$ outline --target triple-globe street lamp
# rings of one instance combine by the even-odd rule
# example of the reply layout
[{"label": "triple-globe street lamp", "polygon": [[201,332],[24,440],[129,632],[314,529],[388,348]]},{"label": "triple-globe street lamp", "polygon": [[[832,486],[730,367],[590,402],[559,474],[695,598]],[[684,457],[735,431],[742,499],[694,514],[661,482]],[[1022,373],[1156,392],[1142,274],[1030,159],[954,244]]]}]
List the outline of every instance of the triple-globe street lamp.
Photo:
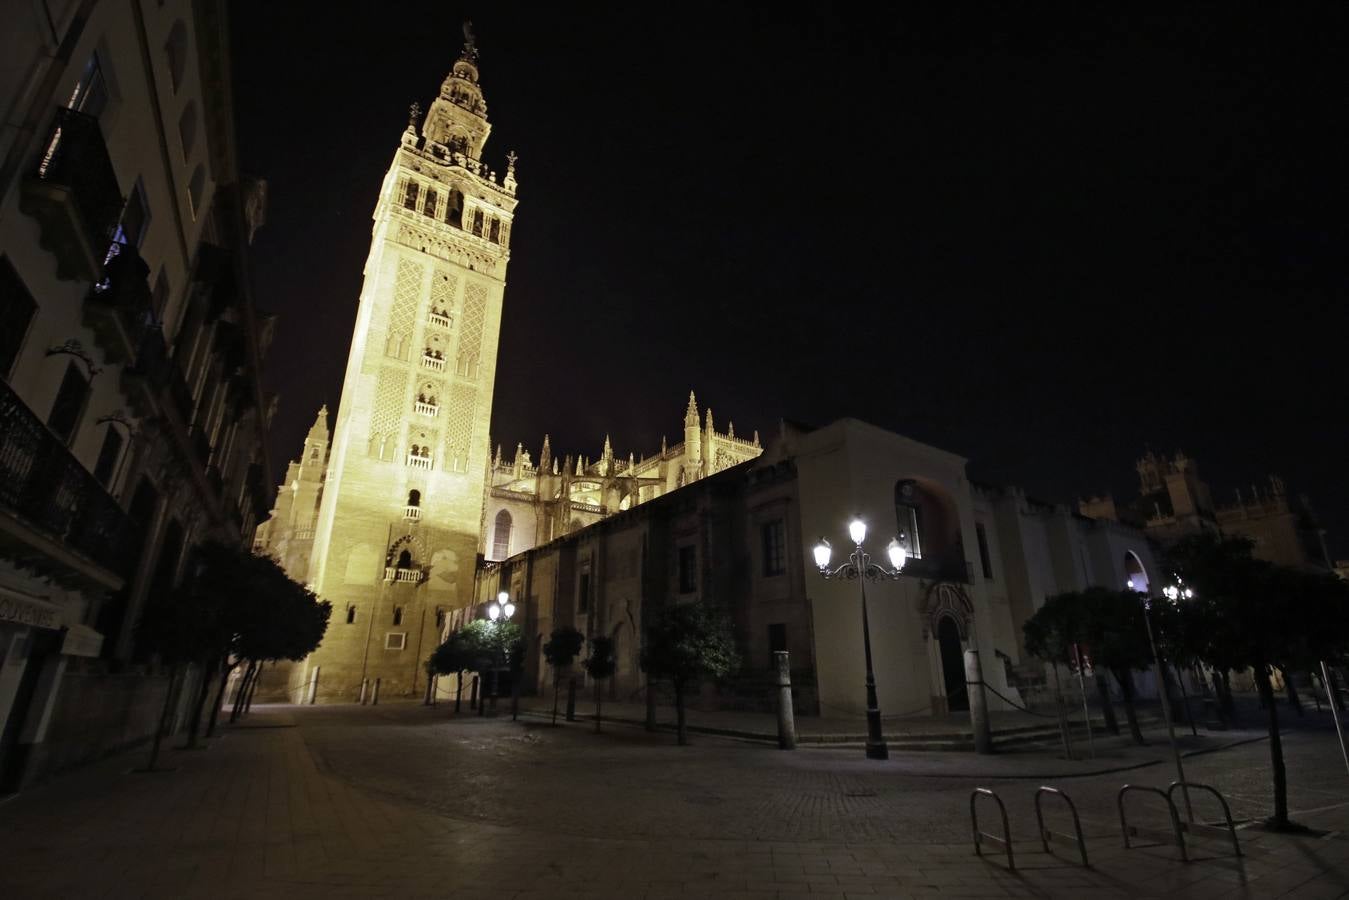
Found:
[{"label": "triple-globe street lamp", "polygon": [[493,674],[490,707],[495,715],[499,679],[501,667],[505,665],[504,650],[501,645],[500,633],[502,626],[510,620],[516,609],[515,605],[511,602],[508,592],[500,590],[496,602],[490,605],[488,609],[488,616],[494,627],[497,647],[498,664]]},{"label": "triple-globe street lamp", "polygon": [[872,662],[865,581],[869,580],[898,579],[907,559],[907,551],[897,538],[892,539],[886,549],[891,565],[889,569],[872,561],[862,546],[868,530],[865,522],[856,516],[848,525],[849,535],[855,546],[847,561],[834,569],[829,568],[831,546],[823,536],[814,549],[814,558],[821,574],[825,579],[842,578],[858,581],[861,593],[866,681],[866,710],[868,729],[866,744],[866,757],[872,759],[888,759],[888,749],[883,736]]},{"label": "triple-globe street lamp", "polygon": [[[1162,713],[1167,725],[1169,740],[1189,822],[1194,822],[1194,816],[1181,756],[1176,738],[1169,695],[1151,621],[1150,609],[1153,599],[1144,593],[1142,597],[1144,620],[1154,664],[1154,678],[1162,707]],[[1162,596],[1174,605],[1194,597],[1194,591],[1183,583],[1182,579],[1176,574],[1174,583],[1162,588]],[[1176,674],[1178,680],[1184,677],[1177,667]]]}]

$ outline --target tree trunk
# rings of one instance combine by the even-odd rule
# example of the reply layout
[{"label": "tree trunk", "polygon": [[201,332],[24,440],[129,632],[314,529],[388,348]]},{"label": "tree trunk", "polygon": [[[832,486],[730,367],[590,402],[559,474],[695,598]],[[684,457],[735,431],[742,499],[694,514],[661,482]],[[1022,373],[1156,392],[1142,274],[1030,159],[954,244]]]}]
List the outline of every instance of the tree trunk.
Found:
[{"label": "tree trunk", "polygon": [[677,721],[677,743],[681,746],[687,745],[683,683],[675,680],[674,686]]},{"label": "tree trunk", "polygon": [[1268,825],[1277,830],[1288,830],[1291,824],[1288,818],[1286,772],[1281,743],[1281,736],[1277,708],[1268,670],[1263,666],[1256,666],[1253,671],[1259,692],[1265,703],[1268,717],[1268,728],[1274,795],[1274,813],[1267,821]]},{"label": "tree trunk", "polygon": [[455,713],[459,714],[461,710],[461,705],[463,689],[463,680],[464,671],[460,670],[456,675],[457,683],[456,687],[455,708]]},{"label": "tree trunk", "polygon": [[246,715],[250,713],[253,699],[263,671],[264,663],[258,662],[245,699],[244,714]]},{"label": "tree trunk", "polygon": [[246,694],[255,672],[257,663],[254,661],[250,661],[240,680],[230,718],[232,724],[238,721],[241,714]]},{"label": "tree trunk", "polygon": [[1135,705],[1135,690],[1131,669],[1124,668],[1113,670],[1120,684],[1124,703],[1127,722],[1132,740],[1139,746],[1147,746],[1139,725]]},{"label": "tree trunk", "polygon": [[646,706],[645,729],[648,732],[655,732],[656,728],[656,716],[655,697],[651,681],[648,677],[646,687]]},{"label": "tree trunk", "polygon": [[512,721],[517,721],[519,704],[521,677],[523,673],[512,672],[511,695],[511,713]]},{"label": "tree trunk", "polygon": [[1094,676],[1103,715],[1107,727],[1113,735],[1119,736],[1120,729],[1111,698],[1107,678],[1104,672],[1098,670]]},{"label": "tree trunk", "polygon": [[150,757],[145,770],[149,772],[156,771],[156,766],[160,752],[163,735],[167,729],[175,697],[175,689],[179,675],[180,667],[176,665],[170,669],[170,677],[162,710],[153,737]]},{"label": "tree trunk", "polygon": [[194,705],[185,749],[196,749],[197,745],[203,711],[210,692],[211,679],[219,666],[216,660],[212,660],[210,664],[203,667],[202,680]]},{"label": "tree trunk", "polygon": [[602,693],[601,688],[602,682],[598,677],[595,681],[595,696],[596,710],[595,733],[601,733],[602,698]]},{"label": "tree trunk", "polygon": [[1282,674],[1289,703],[1292,708],[1300,718],[1305,716],[1305,712],[1301,703],[1298,692],[1293,680],[1293,673],[1286,668],[1280,667],[1280,671]]},{"label": "tree trunk", "polygon": [[571,722],[576,721],[575,714],[575,705],[576,683],[575,676],[569,677],[568,690],[568,697],[566,709],[566,721]]},{"label": "tree trunk", "polygon": [[556,726],[559,704],[560,684],[557,671],[554,668],[554,702],[552,712],[552,725]]},{"label": "tree trunk", "polygon": [[1236,717],[1235,705],[1231,690],[1229,672],[1225,669],[1217,669],[1215,673],[1215,687],[1219,697],[1219,707],[1224,721],[1230,724],[1235,723]]},{"label": "tree trunk", "polygon": [[427,683],[423,705],[428,706],[432,705],[433,685],[434,676],[431,672],[427,672]]},{"label": "tree trunk", "polygon": [[213,737],[217,725],[219,712],[224,702],[224,695],[227,687],[229,675],[237,664],[237,662],[223,667],[220,674],[221,680],[211,712],[206,733],[207,738]]}]

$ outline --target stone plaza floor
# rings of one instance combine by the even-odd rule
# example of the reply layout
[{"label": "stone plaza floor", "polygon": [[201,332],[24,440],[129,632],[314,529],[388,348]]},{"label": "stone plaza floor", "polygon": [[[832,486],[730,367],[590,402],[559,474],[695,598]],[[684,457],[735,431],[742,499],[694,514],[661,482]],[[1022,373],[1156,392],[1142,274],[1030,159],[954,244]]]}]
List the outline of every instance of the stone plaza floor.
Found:
[{"label": "stone plaza floor", "polygon": [[[1151,731],[1149,748],[1102,745],[1099,759],[1069,764],[1047,747],[983,758],[969,753],[896,752],[888,762],[867,761],[856,748],[811,748],[786,753],[761,744],[696,734],[690,747],[675,747],[672,736],[614,724],[597,736],[588,722],[552,726],[534,717],[486,719],[413,704],[386,703],[377,707],[261,707],[199,751],[167,750],[162,763],[174,771],[132,775],[144,754],[123,754],[0,802],[0,897],[272,897],[623,898],[722,897],[1349,897],[1349,782],[1332,732],[1319,722],[1286,735],[1293,817],[1317,832],[1304,836],[1271,835],[1257,824],[1270,808],[1267,743],[1251,731],[1188,739],[1187,777],[1217,787],[1231,802],[1245,856],[1237,860],[1223,839],[1192,840],[1189,864],[1166,845],[1123,849],[1114,795],[1125,782],[1165,787],[1174,777],[1163,735]],[[1036,835],[1032,796],[1042,782],[1068,791],[1079,808],[1092,868],[1082,868],[1066,844],[1046,855]],[[991,787],[1007,802],[1017,870],[991,847],[984,859],[973,855],[968,799],[975,786]],[[1152,830],[1166,825],[1160,802],[1130,801],[1131,819]],[[1054,830],[1071,830],[1065,815],[1047,806]],[[1198,818],[1212,820],[1214,811],[1195,795]],[[980,824],[996,831],[996,815],[990,807]]]}]

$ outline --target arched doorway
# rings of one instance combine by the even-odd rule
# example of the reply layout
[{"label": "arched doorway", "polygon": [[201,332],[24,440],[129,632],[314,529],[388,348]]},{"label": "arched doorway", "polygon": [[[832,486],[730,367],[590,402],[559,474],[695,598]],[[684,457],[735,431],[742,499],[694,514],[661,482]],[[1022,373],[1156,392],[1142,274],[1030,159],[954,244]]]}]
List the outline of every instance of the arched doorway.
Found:
[{"label": "arched doorway", "polygon": [[937,626],[937,636],[948,711],[954,712],[969,710],[968,692],[965,678],[963,649],[959,627],[951,616],[942,616]]}]

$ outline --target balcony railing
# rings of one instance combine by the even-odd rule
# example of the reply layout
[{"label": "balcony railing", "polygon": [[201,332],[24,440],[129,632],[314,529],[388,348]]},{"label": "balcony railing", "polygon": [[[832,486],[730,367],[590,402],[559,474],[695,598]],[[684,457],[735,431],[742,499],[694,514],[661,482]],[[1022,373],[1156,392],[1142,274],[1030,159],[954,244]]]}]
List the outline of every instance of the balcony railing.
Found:
[{"label": "balcony railing", "polygon": [[428,353],[424,353],[421,359],[421,363],[424,368],[439,372],[444,370],[446,361],[442,358],[433,356]]},{"label": "balcony railing", "polygon": [[436,417],[438,414],[438,405],[432,403],[428,403],[420,401],[416,401],[414,405],[415,412],[420,415],[431,417]]},{"label": "balcony railing", "polygon": [[434,327],[449,329],[452,327],[452,319],[447,315],[443,315],[433,311],[428,314],[428,324]]},{"label": "balcony railing", "polygon": [[136,564],[134,557],[136,529],[120,506],[12,390],[7,383],[0,381],[0,505],[111,572],[124,575]]},{"label": "balcony railing", "polygon": [[409,452],[406,459],[406,465],[410,467],[427,470],[432,469],[432,457],[417,455]]},{"label": "balcony railing", "polygon": [[97,118],[69,109],[59,109],[42,149],[36,168],[23,184],[20,204],[22,211],[39,221],[42,246],[56,255],[58,277],[69,280],[94,280],[99,272],[112,230],[120,217],[124,202]]},{"label": "balcony railing", "polygon": [[415,521],[420,519],[421,515],[421,511],[419,507],[415,506],[406,506],[404,510],[404,518],[409,521]]},{"label": "balcony railing", "polygon": [[942,581],[968,584],[973,582],[971,563],[963,560],[949,560],[909,559],[901,572],[905,575],[920,578],[930,581]]},{"label": "balcony railing", "polygon": [[384,580],[388,581],[406,583],[420,583],[423,579],[423,574],[420,569],[399,567],[386,567]]},{"label": "balcony railing", "polygon": [[293,540],[312,540],[314,536],[314,529],[310,528],[303,528],[294,530],[292,537]]}]

